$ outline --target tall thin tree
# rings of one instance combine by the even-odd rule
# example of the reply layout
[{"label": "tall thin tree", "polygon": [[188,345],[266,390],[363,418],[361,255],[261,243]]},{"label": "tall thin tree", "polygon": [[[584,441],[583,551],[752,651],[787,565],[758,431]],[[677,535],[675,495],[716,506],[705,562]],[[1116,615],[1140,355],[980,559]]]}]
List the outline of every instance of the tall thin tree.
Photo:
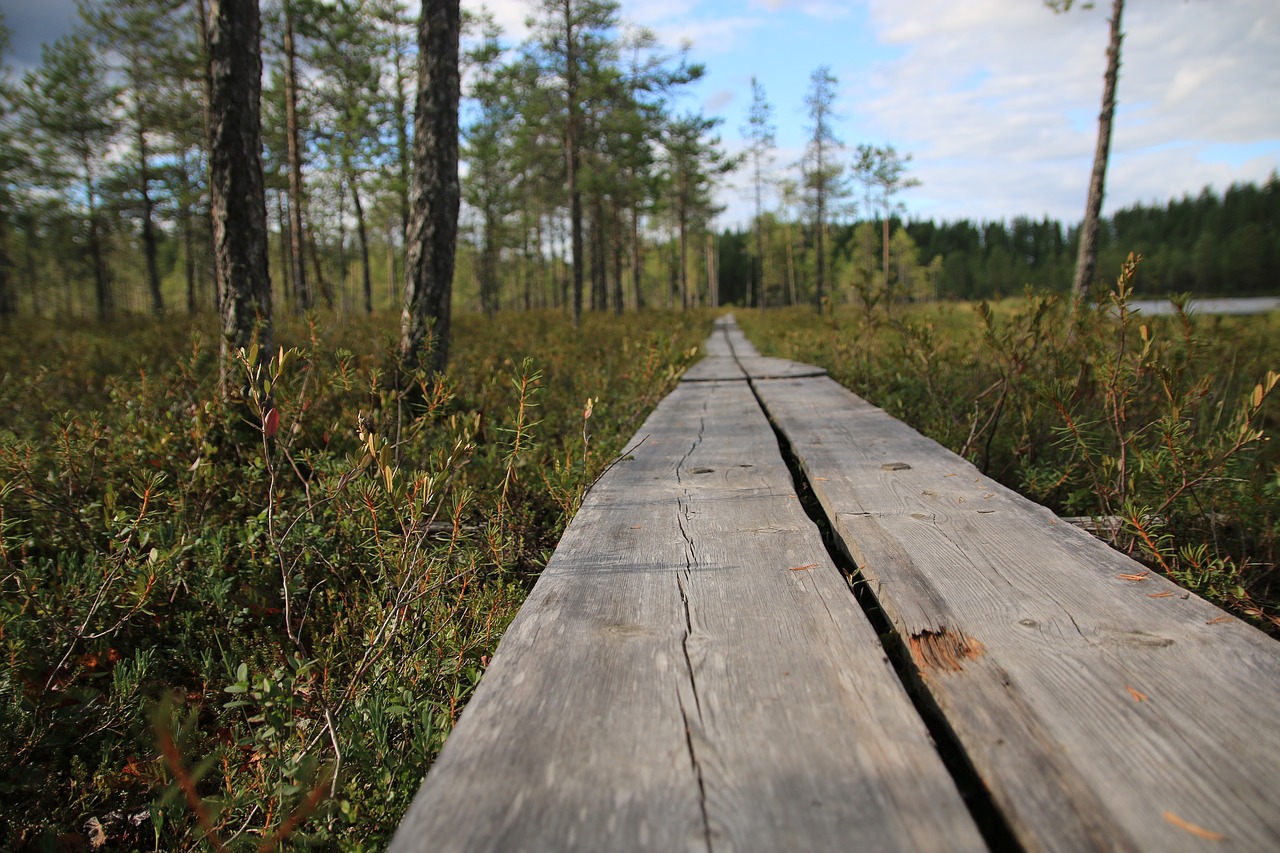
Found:
[{"label": "tall thin tree", "polygon": [[[1103,93],[1098,123],[1098,132],[1084,218],[1081,227],[1075,273],[1072,286],[1073,305],[1078,305],[1085,299],[1096,275],[1098,249],[1097,238],[1105,190],[1105,180],[1109,157],[1114,116],[1117,100],[1116,93],[1121,57],[1123,0],[1114,0],[1109,25],[1109,37]],[[1075,4],[1075,0],[1045,0],[1046,4],[1056,12],[1068,12]]]},{"label": "tall thin tree", "polygon": [[615,49],[609,34],[617,27],[618,4],[612,0],[541,0],[539,7],[542,17],[531,21],[550,78],[555,80],[562,108],[561,121],[566,191],[569,203],[572,276],[572,314],[575,325],[580,322],[584,285],[584,248],[581,174],[583,138],[586,130],[583,106],[583,94],[591,69],[603,67],[603,58]]},{"label": "tall thin tree", "polygon": [[460,0],[422,0],[418,33],[418,83],[415,112],[410,224],[400,354],[403,366],[410,371],[418,365],[422,348],[431,340],[430,369],[443,372],[448,360],[451,300],[460,194],[458,169],[460,80],[459,62],[461,19]]},{"label": "tall thin tree", "polygon": [[237,390],[231,355],[237,349],[258,342],[261,357],[270,357],[272,306],[268,273],[266,211],[261,151],[260,102],[261,90],[260,17],[258,0],[209,0],[210,97],[210,202],[222,319],[222,388],[229,397]]},{"label": "tall thin tree", "polygon": [[13,185],[16,179],[21,155],[17,144],[18,140],[12,122],[12,117],[16,107],[16,92],[11,84],[9,67],[3,58],[9,47],[10,33],[0,14],[0,318],[6,318],[17,313],[18,302],[11,272],[12,267],[8,243],[10,217],[14,202]]},{"label": "tall thin tree", "polygon": [[772,159],[773,147],[776,141],[776,130],[771,118],[772,108],[766,98],[764,89],[756,77],[751,77],[752,100],[748,114],[747,124],[741,129],[748,142],[747,152],[752,175],[755,208],[754,229],[755,256],[752,268],[750,302],[753,307],[765,305],[763,273],[764,247],[763,193]]},{"label": "tall thin tree", "polygon": [[843,167],[836,157],[843,144],[835,135],[832,127],[837,80],[828,66],[821,66],[812,73],[810,89],[805,99],[812,125],[804,166],[805,182],[810,191],[814,217],[815,261],[815,309],[822,312],[826,296],[826,230],[829,205],[844,193],[842,178]]},{"label": "tall thin tree", "polygon": [[118,130],[114,113],[118,100],[118,88],[110,83],[86,34],[77,30],[44,47],[41,65],[24,76],[24,103],[28,137],[34,139],[41,165],[51,184],[64,190],[73,206],[83,203],[98,318],[103,320],[115,310],[108,266],[105,228],[101,214],[100,175],[104,158]]}]

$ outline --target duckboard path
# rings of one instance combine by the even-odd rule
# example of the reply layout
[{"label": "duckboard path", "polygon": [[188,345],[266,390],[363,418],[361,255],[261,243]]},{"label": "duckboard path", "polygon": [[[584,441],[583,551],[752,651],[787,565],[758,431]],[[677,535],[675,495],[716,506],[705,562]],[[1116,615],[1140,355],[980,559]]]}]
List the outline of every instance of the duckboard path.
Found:
[{"label": "duckboard path", "polygon": [[[390,850],[986,850],[1280,850],[1280,644],[984,476],[969,463],[838,385],[819,368],[759,355],[730,317],[720,318],[705,353],[637,431],[634,450],[589,490],[396,833]],[[816,520],[802,507],[801,494],[814,497]]]}]

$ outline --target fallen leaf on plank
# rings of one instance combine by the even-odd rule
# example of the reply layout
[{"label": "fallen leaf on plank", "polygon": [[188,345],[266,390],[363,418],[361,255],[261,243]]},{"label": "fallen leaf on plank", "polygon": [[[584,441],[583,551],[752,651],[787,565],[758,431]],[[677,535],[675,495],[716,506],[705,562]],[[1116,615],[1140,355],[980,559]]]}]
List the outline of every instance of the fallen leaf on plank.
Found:
[{"label": "fallen leaf on plank", "polygon": [[1226,840],[1224,835],[1189,822],[1169,811],[1164,811],[1163,814],[1164,819],[1175,826],[1205,840],[1218,841]]},{"label": "fallen leaf on plank", "polygon": [[800,571],[809,569],[817,566],[817,563],[813,563],[790,568],[790,571]]}]

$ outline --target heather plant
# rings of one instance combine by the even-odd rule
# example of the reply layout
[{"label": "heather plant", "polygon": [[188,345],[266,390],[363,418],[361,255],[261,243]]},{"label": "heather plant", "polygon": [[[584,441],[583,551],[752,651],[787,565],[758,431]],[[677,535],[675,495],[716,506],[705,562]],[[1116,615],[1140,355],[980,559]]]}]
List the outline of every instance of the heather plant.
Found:
[{"label": "heather plant", "polygon": [[692,358],[709,330],[709,316],[651,314],[621,322],[591,316],[574,335],[559,317],[535,314],[495,319],[458,318],[452,368],[444,377],[418,373],[412,403],[394,387],[394,330],[372,322],[299,325],[276,334],[290,345],[261,360],[252,349],[236,355],[245,398],[228,404],[217,391],[217,344],[178,324],[141,323],[58,333],[36,324],[20,348],[8,337],[0,395],[0,644],[0,747],[14,758],[0,780],[0,848],[104,845],[143,849],[269,849],[280,844],[381,850],[478,681],[498,640],[587,487]]},{"label": "heather plant", "polygon": [[1141,259],[1130,257],[1114,285],[1071,317],[1058,297],[1033,293],[1000,304],[908,306],[892,323],[868,322],[863,311],[847,310],[819,320],[783,312],[743,313],[738,319],[765,353],[824,365],[838,381],[975,463],[986,473],[1066,516],[1088,518],[1097,534],[1192,589],[1274,631],[1280,628],[1280,593],[1273,591],[1280,513],[1280,459],[1270,439],[1278,429],[1272,399],[1277,383],[1276,317],[1203,317],[1187,310],[1186,299],[1175,300],[1174,316],[1147,318],[1131,309],[1132,286]]}]

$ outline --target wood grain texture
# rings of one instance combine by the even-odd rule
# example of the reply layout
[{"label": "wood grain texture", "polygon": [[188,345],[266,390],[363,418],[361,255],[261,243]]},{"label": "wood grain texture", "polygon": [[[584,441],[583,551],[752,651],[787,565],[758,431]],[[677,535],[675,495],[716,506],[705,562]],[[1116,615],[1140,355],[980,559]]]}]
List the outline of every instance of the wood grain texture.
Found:
[{"label": "wood grain texture", "polygon": [[681,383],[638,431],[650,438],[592,488],[515,622],[393,840],[395,853],[424,850],[984,850],[973,823],[880,644],[798,502],[774,436],[746,382]]},{"label": "wood grain texture", "polygon": [[825,369],[779,358],[761,357],[752,344],[745,337],[730,314],[716,320],[714,331],[705,346],[706,357],[688,369],[682,377],[681,381],[725,381],[741,379],[796,378],[828,375]]},{"label": "wood grain texture", "polygon": [[756,381],[755,386],[768,413],[788,440],[837,534],[905,643],[930,699],[941,711],[1017,836],[1027,850],[1280,850],[1280,643],[1179,588],[1042,508],[984,477],[972,465],[825,378]]}]

